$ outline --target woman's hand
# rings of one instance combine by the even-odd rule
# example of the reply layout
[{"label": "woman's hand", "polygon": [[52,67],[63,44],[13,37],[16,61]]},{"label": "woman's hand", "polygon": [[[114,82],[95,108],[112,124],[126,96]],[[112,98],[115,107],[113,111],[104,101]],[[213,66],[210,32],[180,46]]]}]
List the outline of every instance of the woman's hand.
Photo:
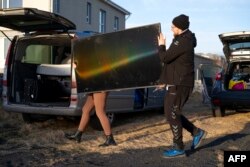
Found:
[{"label": "woman's hand", "polygon": [[77,63],[75,62],[73,62],[72,65],[75,70],[77,66]]},{"label": "woman's hand", "polygon": [[164,90],[166,86],[167,85],[163,84],[161,85],[157,85],[156,87],[153,91],[153,92],[160,91]]}]

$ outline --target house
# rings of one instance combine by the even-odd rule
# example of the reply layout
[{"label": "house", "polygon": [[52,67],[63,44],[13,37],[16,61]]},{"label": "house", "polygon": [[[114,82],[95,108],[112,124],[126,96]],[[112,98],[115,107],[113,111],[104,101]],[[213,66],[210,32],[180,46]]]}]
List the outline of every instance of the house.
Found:
[{"label": "house", "polygon": [[225,58],[219,55],[208,53],[209,54],[200,53],[196,53],[194,59],[194,64],[195,80],[194,91],[199,92],[201,92],[203,87],[202,85],[200,71],[200,66],[201,64],[205,64],[213,66],[219,66],[223,68],[224,64],[226,64],[225,62]]},{"label": "house", "polygon": [[[41,10],[49,11],[61,15],[75,23],[77,28],[76,31],[92,31],[102,33],[106,33],[125,29],[125,25],[126,19],[130,16],[130,12],[120,6],[114,2],[110,0],[44,0],[40,1],[28,0],[0,0],[0,8],[30,7],[37,8]],[[5,60],[10,42],[10,40],[3,34],[4,32],[10,39],[18,33],[11,30],[0,27],[0,31],[4,31],[2,33],[0,32],[0,45],[2,49],[0,51],[0,73],[4,72],[3,71]]]},{"label": "house", "polygon": [[113,1],[109,0],[74,0],[74,5],[72,5],[72,1],[66,0],[54,0],[53,7],[53,12],[61,15],[75,23],[77,26],[77,31],[93,31],[101,33],[106,33],[125,29],[125,24],[126,18],[131,14],[127,10],[116,4]]}]

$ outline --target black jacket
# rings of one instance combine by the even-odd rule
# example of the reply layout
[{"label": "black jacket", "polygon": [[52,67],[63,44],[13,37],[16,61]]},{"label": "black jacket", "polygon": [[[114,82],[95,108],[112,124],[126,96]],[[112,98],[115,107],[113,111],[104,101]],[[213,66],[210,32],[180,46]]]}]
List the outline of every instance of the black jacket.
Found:
[{"label": "black jacket", "polygon": [[162,62],[163,62],[163,66],[162,73],[160,77],[160,83],[168,84],[173,85],[180,85],[193,87],[194,85],[194,47],[196,47],[196,38],[194,34],[189,30],[188,30],[174,38],[169,48],[166,51],[166,46],[164,45],[159,46],[158,50],[159,56]]}]

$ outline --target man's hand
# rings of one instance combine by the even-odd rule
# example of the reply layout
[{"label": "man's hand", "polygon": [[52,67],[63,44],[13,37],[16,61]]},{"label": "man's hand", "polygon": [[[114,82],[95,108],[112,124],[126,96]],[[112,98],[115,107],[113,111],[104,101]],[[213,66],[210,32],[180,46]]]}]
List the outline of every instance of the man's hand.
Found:
[{"label": "man's hand", "polygon": [[158,43],[159,47],[161,45],[166,45],[166,39],[161,32],[158,37]]},{"label": "man's hand", "polygon": [[160,91],[164,90],[166,85],[164,84],[160,85],[157,85],[155,89],[154,88],[153,92]]}]

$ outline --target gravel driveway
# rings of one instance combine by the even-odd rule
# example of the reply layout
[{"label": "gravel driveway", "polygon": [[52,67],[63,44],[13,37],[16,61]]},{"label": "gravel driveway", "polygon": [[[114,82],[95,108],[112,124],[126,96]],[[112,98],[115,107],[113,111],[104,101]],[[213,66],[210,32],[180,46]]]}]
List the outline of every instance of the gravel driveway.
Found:
[{"label": "gravel driveway", "polygon": [[188,156],[183,158],[169,159],[162,158],[162,152],[172,145],[172,136],[169,125],[166,122],[164,115],[158,111],[150,111],[141,113],[125,114],[118,115],[116,123],[113,127],[113,132],[118,145],[105,148],[99,148],[98,145],[104,141],[103,131],[97,131],[89,127],[85,133],[80,144],[64,139],[64,132],[75,131],[78,125],[78,121],[69,120],[61,117],[43,122],[28,124],[23,123],[20,114],[10,114],[0,110],[0,166],[6,167],[19,166],[31,167],[49,166],[58,167],[65,166],[98,167],[102,166],[109,167],[160,167],[167,166],[174,167],[195,166],[206,167],[223,166],[223,150],[250,150],[250,112],[242,113],[237,113],[229,110],[224,118],[212,117],[210,107],[201,103],[201,94],[194,93],[184,109],[183,113],[198,126],[206,130],[208,134],[201,147],[195,151],[190,151],[192,137],[184,130],[184,137],[185,147]]}]

